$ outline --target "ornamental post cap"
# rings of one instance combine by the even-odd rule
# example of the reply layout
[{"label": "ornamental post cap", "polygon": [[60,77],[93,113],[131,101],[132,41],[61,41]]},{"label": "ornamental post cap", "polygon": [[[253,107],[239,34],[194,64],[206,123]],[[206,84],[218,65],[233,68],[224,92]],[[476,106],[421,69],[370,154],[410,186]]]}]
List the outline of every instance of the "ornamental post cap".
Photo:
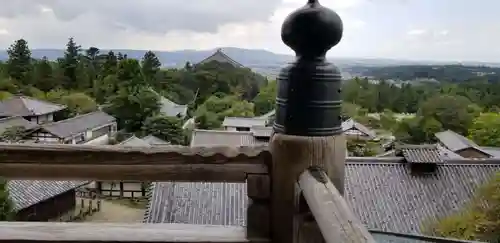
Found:
[{"label": "ornamental post cap", "polygon": [[310,57],[315,58],[325,56],[327,51],[340,42],[343,34],[343,24],[341,19],[337,13],[330,9],[322,6],[317,0],[308,0],[306,5],[290,14],[285,20],[282,26],[281,33],[282,41],[288,46],[295,51],[298,57]]}]

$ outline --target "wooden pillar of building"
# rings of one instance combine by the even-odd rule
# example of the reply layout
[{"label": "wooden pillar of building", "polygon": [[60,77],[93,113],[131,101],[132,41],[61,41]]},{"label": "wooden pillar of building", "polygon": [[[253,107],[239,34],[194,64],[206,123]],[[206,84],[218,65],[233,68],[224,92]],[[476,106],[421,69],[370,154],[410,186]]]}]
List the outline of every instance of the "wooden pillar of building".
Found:
[{"label": "wooden pillar of building", "polygon": [[288,243],[297,242],[300,237],[296,222],[300,199],[296,189],[296,183],[301,173],[313,166],[322,168],[342,195],[344,188],[344,170],[346,145],[341,126],[341,77],[339,69],[326,61],[326,52],[341,41],[343,29],[341,18],[333,11],[320,5],[317,0],[309,0],[306,6],[290,14],[286,19],[282,27],[282,41],[296,52],[296,61],[282,70],[277,79],[278,83],[278,93],[276,101],[276,117],[274,125],[274,134],[271,139],[270,146],[273,159],[271,195],[271,232],[272,242],[281,243]]}]

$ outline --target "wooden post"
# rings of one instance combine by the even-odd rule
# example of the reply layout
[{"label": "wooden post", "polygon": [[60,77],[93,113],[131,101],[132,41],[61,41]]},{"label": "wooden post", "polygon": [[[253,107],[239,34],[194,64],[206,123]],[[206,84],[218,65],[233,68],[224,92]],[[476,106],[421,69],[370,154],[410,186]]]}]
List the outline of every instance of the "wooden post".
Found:
[{"label": "wooden post", "polygon": [[295,62],[282,70],[277,79],[278,83],[278,89],[276,115],[274,126],[274,134],[271,139],[270,144],[273,159],[272,174],[271,210],[272,242],[281,243],[290,243],[299,241],[299,231],[297,223],[293,222],[297,220],[299,195],[296,189],[296,184],[300,174],[312,166],[319,166],[325,171],[339,191],[343,194],[345,154],[346,146],[341,127],[341,100],[340,96],[341,88],[341,77],[339,69],[326,61],[326,54],[329,49],[340,42],[343,30],[342,21],[336,13],[320,5],[317,0],[308,0],[306,6],[289,15],[284,22],[281,35],[283,42],[295,51],[297,57]]}]

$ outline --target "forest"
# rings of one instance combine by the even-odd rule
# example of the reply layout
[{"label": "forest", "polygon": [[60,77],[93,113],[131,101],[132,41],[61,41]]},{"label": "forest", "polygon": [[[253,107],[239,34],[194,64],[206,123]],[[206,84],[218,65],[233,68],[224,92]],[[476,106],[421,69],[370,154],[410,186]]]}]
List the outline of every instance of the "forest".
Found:
[{"label": "forest", "polygon": [[398,80],[409,81],[417,79],[432,79],[449,82],[463,82],[480,76],[491,82],[500,82],[500,67],[478,66],[455,64],[453,65],[405,65],[397,66],[375,67],[352,67],[353,71],[360,74],[361,76],[365,76],[373,78],[377,80]]}]

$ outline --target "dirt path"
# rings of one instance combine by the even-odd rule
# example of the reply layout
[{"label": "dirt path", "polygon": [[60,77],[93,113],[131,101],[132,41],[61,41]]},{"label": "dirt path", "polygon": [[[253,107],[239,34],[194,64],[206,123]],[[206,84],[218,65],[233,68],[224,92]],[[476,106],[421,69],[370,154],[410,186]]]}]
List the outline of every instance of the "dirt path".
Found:
[{"label": "dirt path", "polygon": [[142,222],[144,218],[144,210],[134,208],[125,206],[117,203],[113,203],[109,201],[103,200],[101,202],[101,211],[97,212],[92,215],[87,217],[84,221],[87,222]]}]

